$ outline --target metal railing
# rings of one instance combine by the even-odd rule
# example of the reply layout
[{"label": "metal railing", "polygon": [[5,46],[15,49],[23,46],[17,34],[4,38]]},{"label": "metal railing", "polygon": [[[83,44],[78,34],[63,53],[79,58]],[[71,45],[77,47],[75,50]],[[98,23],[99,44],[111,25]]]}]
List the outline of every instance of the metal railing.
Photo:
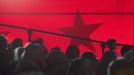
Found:
[{"label": "metal railing", "polygon": [[[4,24],[0,24],[0,26],[6,27],[19,29],[24,30],[28,32],[28,37],[29,35],[28,39],[30,42],[31,38],[31,35],[33,31],[36,32],[41,32],[41,33],[54,35],[61,36],[65,37],[70,38],[81,40],[89,42],[102,43],[104,43],[104,41],[94,40],[86,38],[78,37],[79,36],[74,36],[63,34],[61,34],[53,32],[49,32],[41,30],[34,29],[30,29],[28,28],[22,27],[11,25]],[[117,45],[120,46],[127,46],[134,47],[133,45],[130,45],[118,43]]]},{"label": "metal railing", "polygon": [[[0,15],[75,15],[78,13],[74,12],[0,12]],[[81,12],[80,15],[134,15],[134,12]]]}]

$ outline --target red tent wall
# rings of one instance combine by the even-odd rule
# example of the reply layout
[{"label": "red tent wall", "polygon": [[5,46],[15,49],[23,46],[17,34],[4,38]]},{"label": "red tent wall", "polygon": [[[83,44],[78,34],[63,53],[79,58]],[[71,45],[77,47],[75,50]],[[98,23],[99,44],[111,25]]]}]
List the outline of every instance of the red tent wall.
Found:
[{"label": "red tent wall", "polygon": [[[61,14],[55,15],[45,15],[41,13],[75,13],[78,8],[81,13],[93,13],[91,14],[84,15],[80,14],[83,20],[85,25],[96,24],[100,23],[102,24],[87,37],[85,38],[88,38],[96,40],[105,41],[109,38],[113,38],[117,40],[119,44],[120,43],[132,45],[134,44],[134,36],[133,38],[134,32],[133,30],[134,26],[134,18],[133,20],[134,14],[134,0],[27,0],[1,0],[0,3],[0,24],[6,24],[19,26],[29,28],[37,29],[45,31],[54,32],[64,34],[68,34],[58,29],[64,28],[71,27],[74,25],[75,17],[77,15],[59,15]],[[70,38],[59,36],[49,34],[45,34],[36,32],[34,32],[32,36],[32,40],[38,37],[43,37],[46,45],[49,50],[53,47],[57,46],[62,48],[62,49],[64,53],[67,47],[70,43],[71,38]],[[0,33],[2,33],[6,35],[10,42],[15,38],[19,37],[23,39],[26,44],[27,40],[27,36],[26,31],[10,28],[4,27],[0,27]],[[93,43],[94,48],[95,46],[95,51],[93,51],[97,56],[100,59],[101,55],[100,45],[96,43]],[[79,46],[81,50],[81,54],[87,51],[91,51],[90,49],[83,45],[79,45]],[[117,50],[117,54],[119,54],[119,52],[120,46]],[[97,14],[92,14],[95,13]],[[64,39],[64,44],[63,42]]]}]

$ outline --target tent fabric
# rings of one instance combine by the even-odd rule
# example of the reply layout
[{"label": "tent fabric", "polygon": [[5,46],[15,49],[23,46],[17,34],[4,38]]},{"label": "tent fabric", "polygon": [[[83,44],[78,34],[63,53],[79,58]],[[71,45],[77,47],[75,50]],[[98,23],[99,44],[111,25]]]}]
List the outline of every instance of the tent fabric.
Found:
[{"label": "tent fabric", "polygon": [[[27,0],[0,0],[0,24],[5,24],[19,26],[23,27],[36,29],[45,31],[54,32],[62,34],[68,34],[60,30],[62,28],[74,27],[75,17],[78,9],[80,11],[80,16],[82,17],[83,23],[85,25],[89,25],[96,24],[100,23],[101,25],[88,36],[85,38],[88,38],[96,40],[105,41],[109,38],[113,38],[117,40],[118,43],[120,43],[132,45],[134,44],[134,30],[133,32],[134,26],[134,0]],[[45,44],[49,50],[53,47],[60,47],[64,53],[66,49],[70,43],[71,38],[67,38],[67,37],[53,35],[49,34],[45,34],[37,32],[33,32],[32,37],[32,39],[35,39],[39,37],[45,38],[44,39]],[[10,42],[15,38],[19,37],[23,39],[25,43],[27,42],[28,38],[26,31],[23,30],[10,28],[6,27],[1,27],[0,25],[0,33],[6,35]],[[94,53],[96,54],[99,59],[101,56],[101,49],[99,44],[97,43],[92,43],[95,49]],[[81,50],[81,54],[84,52],[88,51],[92,51],[87,47],[82,44],[83,45],[78,45]],[[49,14],[51,13],[75,13],[70,15],[64,14]],[[120,47],[118,47],[117,49],[117,53],[119,56],[119,51]],[[42,13],[49,13],[48,15]],[[89,13],[84,15],[82,13]],[[64,44],[63,42],[64,39]]]}]

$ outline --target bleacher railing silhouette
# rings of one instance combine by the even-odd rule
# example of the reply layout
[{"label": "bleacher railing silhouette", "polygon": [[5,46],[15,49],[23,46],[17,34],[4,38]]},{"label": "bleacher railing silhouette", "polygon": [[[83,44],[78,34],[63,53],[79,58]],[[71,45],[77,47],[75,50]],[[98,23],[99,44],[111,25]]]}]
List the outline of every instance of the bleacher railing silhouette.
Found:
[{"label": "bleacher railing silhouette", "polygon": [[[79,36],[74,36],[63,34],[61,34],[53,32],[49,32],[41,30],[33,29],[22,27],[13,25],[1,24],[0,25],[0,26],[5,27],[14,28],[23,30],[27,31],[28,36],[28,40],[31,41],[31,35],[33,31],[36,32],[44,33],[45,34],[49,34],[53,35],[66,37],[76,39],[85,41],[90,42],[100,43],[104,43],[104,41],[94,40],[86,38],[78,37]],[[134,47],[133,45],[130,45],[118,43],[117,45],[120,46],[127,46]]]},{"label": "bleacher railing silhouette", "polygon": [[[1,12],[0,15],[75,15],[78,13],[74,12]],[[81,12],[80,15],[134,15],[134,12]]]}]

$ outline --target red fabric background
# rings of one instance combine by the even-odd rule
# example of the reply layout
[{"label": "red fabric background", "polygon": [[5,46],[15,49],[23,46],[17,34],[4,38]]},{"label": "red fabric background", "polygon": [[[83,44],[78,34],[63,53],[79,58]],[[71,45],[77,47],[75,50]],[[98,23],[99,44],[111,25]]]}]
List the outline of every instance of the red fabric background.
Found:
[{"label": "red fabric background", "polygon": [[[97,13],[108,12],[122,12],[126,13],[130,12],[134,12],[134,0],[0,0],[0,24],[6,24],[19,26],[24,27],[37,29],[46,31],[60,33],[65,34],[67,34],[59,30],[61,28],[72,27],[74,23],[75,17],[75,15],[29,15],[1,14],[4,13],[12,13],[10,12],[22,13],[43,12],[54,12],[52,13],[59,12],[64,12],[62,13],[71,12],[73,13],[76,12],[78,8],[80,12],[93,12]],[[134,44],[134,36],[133,38],[134,33],[133,29],[134,23],[134,18],[133,20],[134,15],[126,14],[128,15],[108,15],[104,14],[106,15],[81,15],[84,21],[85,25],[90,24],[92,24],[101,23],[100,27],[87,37],[96,40],[105,41],[109,38],[113,38],[117,40],[119,44],[120,43],[132,45]],[[34,32],[33,35],[32,39],[34,39],[38,37],[43,37],[46,45],[49,50],[53,47],[57,46],[62,48],[63,52],[65,52],[66,48],[69,44],[71,38],[69,38],[58,36],[48,34],[44,34],[36,32]],[[0,27],[0,33],[4,33],[7,37],[10,43],[14,38],[19,37],[23,38],[24,42],[27,42],[27,35],[25,31],[17,29],[8,28],[4,27]],[[97,56],[99,59],[101,56],[100,44],[93,43],[94,47],[97,50],[93,51]],[[81,54],[87,51],[92,51],[86,47],[82,45],[79,45],[79,46],[81,50]],[[117,48],[117,54],[119,54],[119,50],[120,48],[121,47]]]}]

